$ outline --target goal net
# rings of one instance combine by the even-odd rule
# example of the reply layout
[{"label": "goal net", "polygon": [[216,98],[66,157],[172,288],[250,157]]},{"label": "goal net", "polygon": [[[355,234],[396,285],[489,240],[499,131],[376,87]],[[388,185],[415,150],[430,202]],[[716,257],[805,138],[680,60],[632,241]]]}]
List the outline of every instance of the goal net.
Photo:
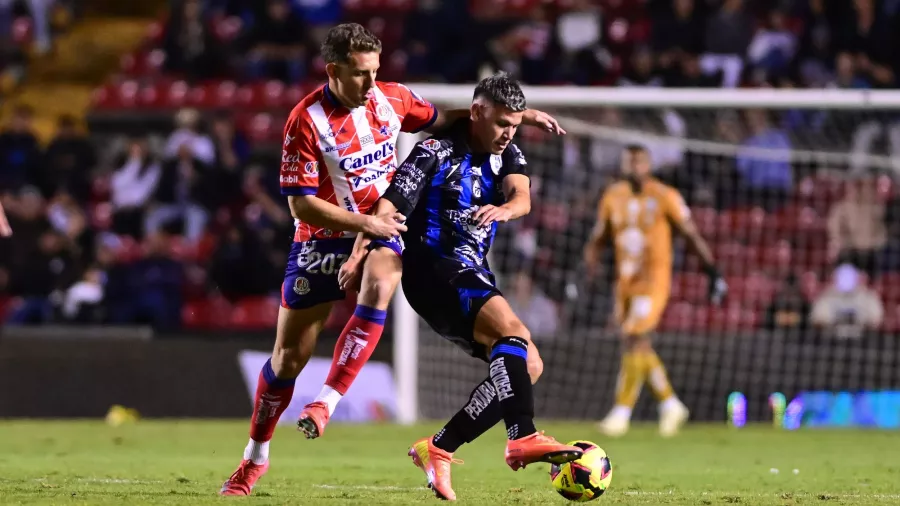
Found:
[{"label": "goal net", "polygon": [[[620,352],[614,312],[613,248],[608,247],[601,276],[587,281],[581,262],[581,250],[594,224],[598,200],[604,188],[617,177],[621,147],[635,142],[649,148],[656,177],[680,191],[729,284],[731,292],[723,305],[715,308],[706,301],[707,280],[696,257],[675,240],[671,296],[653,340],[678,395],[690,407],[693,420],[724,420],[729,393],[743,392],[749,420],[769,419],[768,397],[774,392],[805,400],[805,424],[896,424],[900,405],[884,410],[883,396],[900,387],[900,251],[895,173],[900,167],[900,93],[836,91],[584,89],[527,88],[528,105],[552,112],[569,132],[564,138],[522,128],[516,141],[525,153],[532,178],[533,207],[530,216],[500,227],[490,260],[506,296],[532,332],[546,365],[535,391],[537,414],[544,418],[599,419],[613,406]],[[409,417],[444,419],[460,408],[475,384],[486,376],[486,366],[447,343],[414,316],[397,319],[397,368],[408,371],[400,386]],[[417,92],[442,105],[466,105],[472,96],[470,86],[414,85]],[[635,419],[655,419],[655,403],[646,388],[635,411]]]}]

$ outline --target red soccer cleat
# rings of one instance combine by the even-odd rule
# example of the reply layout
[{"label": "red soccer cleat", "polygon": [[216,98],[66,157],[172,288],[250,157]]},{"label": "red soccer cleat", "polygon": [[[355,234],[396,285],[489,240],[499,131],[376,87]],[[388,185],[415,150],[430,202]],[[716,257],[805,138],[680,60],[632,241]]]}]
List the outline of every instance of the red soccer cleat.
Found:
[{"label": "red soccer cleat", "polygon": [[440,499],[455,501],[456,496],[451,484],[451,464],[462,464],[461,460],[454,459],[452,454],[433,446],[433,437],[421,439],[413,444],[408,453],[415,465],[425,473],[428,487],[433,490],[436,496]]},{"label": "red soccer cleat", "polygon": [[267,472],[269,465],[268,461],[261,465],[253,463],[252,460],[247,459],[242,461],[239,467],[223,485],[220,491],[220,495],[225,496],[246,496],[250,495],[253,488],[257,481]]},{"label": "red soccer cleat", "polygon": [[582,456],[584,452],[581,448],[560,443],[552,437],[544,435],[543,430],[532,434],[524,438],[508,441],[505,454],[506,463],[515,471],[535,462],[545,462],[553,464],[561,464],[575,460]]},{"label": "red soccer cleat", "polygon": [[320,401],[316,401],[305,406],[299,417],[297,424],[298,430],[302,432],[308,439],[314,439],[322,436],[330,417],[329,410],[327,404]]}]

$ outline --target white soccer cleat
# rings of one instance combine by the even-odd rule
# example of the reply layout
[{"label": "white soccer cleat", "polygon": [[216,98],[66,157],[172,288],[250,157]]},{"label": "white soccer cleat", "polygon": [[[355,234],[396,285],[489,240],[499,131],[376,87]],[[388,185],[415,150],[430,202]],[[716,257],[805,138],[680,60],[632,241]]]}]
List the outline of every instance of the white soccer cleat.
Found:
[{"label": "white soccer cleat", "polygon": [[660,404],[659,409],[660,413],[659,426],[660,435],[664,437],[671,437],[677,434],[679,430],[688,419],[690,413],[688,409],[681,401],[674,397]]},{"label": "white soccer cleat", "polygon": [[628,432],[630,425],[630,416],[614,409],[601,421],[597,424],[597,428],[600,432],[609,437],[620,437],[624,435]]}]

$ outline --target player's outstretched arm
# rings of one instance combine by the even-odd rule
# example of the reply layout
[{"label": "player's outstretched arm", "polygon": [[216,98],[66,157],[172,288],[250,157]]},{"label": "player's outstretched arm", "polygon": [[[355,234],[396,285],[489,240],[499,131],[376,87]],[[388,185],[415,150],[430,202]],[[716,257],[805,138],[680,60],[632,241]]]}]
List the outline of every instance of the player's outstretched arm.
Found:
[{"label": "player's outstretched arm", "polygon": [[[535,127],[561,135],[567,134],[566,132],[559,124],[557,120],[547,113],[534,109],[526,109],[522,118],[522,124]],[[437,118],[432,125],[425,129],[426,132],[433,133],[439,131],[447,126],[460,119],[469,118],[471,113],[469,109],[442,109],[438,108],[438,114]]]},{"label": "player's outstretched arm", "polygon": [[290,195],[288,200],[292,215],[302,221],[320,227],[343,231],[361,232],[377,238],[388,239],[406,231],[406,226],[402,223],[406,218],[401,215],[366,215],[350,212],[313,195]]},{"label": "player's outstretched arm", "polygon": [[710,300],[716,305],[720,304],[727,294],[728,288],[727,284],[715,264],[711,250],[694,223],[688,216],[678,219],[673,219],[672,222],[678,232],[685,237],[689,249],[693,250],[699,257],[710,280],[709,291]]}]

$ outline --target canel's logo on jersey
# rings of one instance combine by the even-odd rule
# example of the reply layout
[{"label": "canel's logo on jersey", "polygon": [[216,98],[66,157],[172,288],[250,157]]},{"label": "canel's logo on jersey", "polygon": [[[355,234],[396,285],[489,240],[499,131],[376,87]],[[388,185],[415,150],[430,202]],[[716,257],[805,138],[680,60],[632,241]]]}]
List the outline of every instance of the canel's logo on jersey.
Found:
[{"label": "canel's logo on jersey", "polygon": [[395,152],[395,145],[391,142],[386,142],[381,144],[373,151],[355,156],[351,156],[340,159],[339,166],[340,170],[348,171],[361,168],[390,157]]}]

